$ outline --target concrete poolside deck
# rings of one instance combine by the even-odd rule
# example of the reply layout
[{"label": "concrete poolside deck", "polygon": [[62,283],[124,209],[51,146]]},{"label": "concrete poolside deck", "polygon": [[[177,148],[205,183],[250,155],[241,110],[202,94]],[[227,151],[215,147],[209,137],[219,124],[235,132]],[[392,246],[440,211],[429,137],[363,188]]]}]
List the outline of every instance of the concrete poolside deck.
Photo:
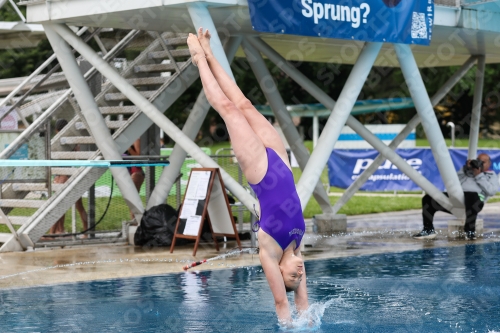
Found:
[{"label": "concrete poolside deck", "polygon": [[[188,262],[216,256],[234,250],[237,244],[233,241],[229,241],[217,252],[212,243],[200,244],[196,258],[192,256],[193,245],[180,246],[176,247],[174,253],[170,253],[169,248],[160,248],[144,249],[139,247],[120,245],[90,245],[51,249],[37,249],[29,252],[0,254],[0,288],[14,288],[84,281],[176,273],[183,272],[182,267]],[[410,235],[422,229],[421,214],[420,210],[352,216],[348,217],[348,233],[328,236],[322,236],[306,233],[304,241],[315,246],[306,246],[303,252],[306,261],[311,260],[413,250],[438,247],[461,246],[469,242],[465,240],[453,240],[447,238],[447,221],[453,217],[443,213],[436,213],[435,226],[439,235],[433,240],[422,241],[413,239]],[[484,221],[484,236],[474,241],[475,243],[496,242],[500,241],[500,203],[488,203],[479,215]],[[195,268],[199,270],[220,269],[253,265],[260,265],[258,255],[246,253],[210,262]],[[243,247],[250,247],[250,241],[242,241]]]}]

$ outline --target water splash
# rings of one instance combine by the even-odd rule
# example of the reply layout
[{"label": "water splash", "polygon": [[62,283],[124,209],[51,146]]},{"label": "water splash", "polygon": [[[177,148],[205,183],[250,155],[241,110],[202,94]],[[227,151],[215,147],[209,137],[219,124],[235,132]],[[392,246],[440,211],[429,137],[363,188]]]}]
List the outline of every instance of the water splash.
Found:
[{"label": "water splash", "polygon": [[310,304],[309,308],[305,312],[299,315],[293,310],[292,317],[292,321],[291,325],[280,325],[280,330],[288,332],[303,332],[305,331],[310,332],[319,330],[321,325],[323,316],[326,309],[332,305],[336,300],[332,299],[325,302],[319,302]]}]

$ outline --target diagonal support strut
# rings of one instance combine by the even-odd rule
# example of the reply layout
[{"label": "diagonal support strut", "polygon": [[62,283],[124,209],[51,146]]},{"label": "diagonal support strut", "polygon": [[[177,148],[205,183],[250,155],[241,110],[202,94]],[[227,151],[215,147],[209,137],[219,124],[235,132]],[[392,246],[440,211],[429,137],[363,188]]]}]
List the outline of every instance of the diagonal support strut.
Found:
[{"label": "diagonal support strut", "polygon": [[[451,209],[452,205],[449,199],[442,193],[431,183],[410,166],[398,155],[395,152],[369,131],[351,115],[349,114],[345,123],[352,128],[361,136],[402,171],[408,175],[411,179],[427,192],[435,193],[435,199],[443,206]],[[334,109],[337,103],[323,91],[292,66],[288,64],[286,60],[259,38],[249,38],[248,41],[289,76],[300,85],[321,103],[330,109]],[[301,180],[304,185],[301,200],[305,200],[301,203],[304,207],[311,195],[311,180],[318,179],[320,175],[317,171],[315,175],[310,175],[308,180]],[[325,135],[327,143],[332,150],[335,143],[328,140],[336,141],[341,130],[336,133],[328,133],[328,138],[325,134],[324,130],[322,136]],[[350,77],[354,79],[360,79],[360,75],[365,75],[371,69],[371,65],[369,69],[363,68],[364,73],[354,77],[352,71]],[[344,102],[343,108],[353,103],[348,96],[344,96],[348,103]],[[322,166],[326,165],[328,156],[322,156],[320,161],[314,163],[324,162]],[[368,60],[361,58],[362,52],[356,64],[360,63],[364,63]],[[331,118],[335,112],[331,114],[329,120],[337,118]],[[323,153],[328,155],[331,151]],[[308,164],[311,164],[311,159]],[[352,94],[352,92],[346,94]],[[346,88],[345,86],[343,92]]]},{"label": "diagonal support strut", "polygon": [[[335,213],[339,211],[345,203],[347,203],[350,199],[379,167],[387,159],[382,155],[380,154],[367,169],[365,169],[355,181],[345,190],[343,194],[335,204],[333,210]],[[474,64],[476,57],[472,56],[461,66],[462,67],[449,78],[432,98],[431,102],[433,106],[437,105],[445,96],[459,81],[470,69]],[[417,113],[407,124],[403,130],[397,135],[389,145],[390,149],[396,149],[411,132],[420,122],[420,118]]]},{"label": "diagonal support strut", "polygon": [[198,162],[205,167],[219,168],[224,182],[226,186],[246,207],[252,211],[257,202],[253,197],[213,160],[208,156],[173,123],[158,110],[159,109],[141,95],[132,85],[125,80],[106,62],[87,45],[80,40],[67,26],[60,24],[51,25],[55,31],[72,46],[119,90],[124,94],[128,96],[130,101],[142,110],[144,114],[154,122]]}]

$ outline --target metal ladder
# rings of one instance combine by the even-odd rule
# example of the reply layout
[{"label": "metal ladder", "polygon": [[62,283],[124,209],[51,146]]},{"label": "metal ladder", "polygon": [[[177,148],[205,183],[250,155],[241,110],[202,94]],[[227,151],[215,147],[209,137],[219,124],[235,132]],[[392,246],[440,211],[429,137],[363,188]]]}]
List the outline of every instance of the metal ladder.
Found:
[{"label": "metal ladder", "polygon": [[[47,200],[39,199],[27,199],[36,191],[48,191],[47,184],[33,183],[13,184],[7,191],[14,194],[15,199],[0,199],[0,207],[5,213],[16,207],[25,207],[38,208],[35,213],[28,217],[7,215],[9,221],[0,220],[1,224],[21,225],[15,233],[0,233],[0,241],[5,244],[0,248],[0,252],[21,250],[34,245],[40,238],[99,178],[107,170],[99,168],[51,168],[51,174],[71,176],[65,184],[50,184],[52,194]],[[122,72],[122,77],[130,83],[163,112],[198,78],[198,72],[191,63],[190,55],[186,45],[187,36],[173,33],[165,33],[161,36],[157,33],[148,33],[157,38]],[[118,147],[122,153],[153,124],[143,113],[136,107],[124,104],[128,102],[127,96],[118,91],[112,84],[105,82],[102,90],[95,99]],[[80,115],[80,111],[75,101],[70,97],[69,102],[75,109],[75,117],[50,141],[51,159],[92,160],[103,158],[98,150],[74,151],[76,145],[94,145],[95,141],[84,118]]]}]

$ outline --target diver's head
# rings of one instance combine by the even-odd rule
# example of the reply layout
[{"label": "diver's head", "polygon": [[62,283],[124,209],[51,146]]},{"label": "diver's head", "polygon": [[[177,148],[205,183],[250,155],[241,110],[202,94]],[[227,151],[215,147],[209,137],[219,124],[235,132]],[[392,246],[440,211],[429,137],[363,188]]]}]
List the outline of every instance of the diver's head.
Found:
[{"label": "diver's head", "polygon": [[282,258],[280,262],[279,266],[283,279],[285,286],[287,292],[291,291],[295,291],[299,286],[303,276],[304,272],[304,263],[302,258],[294,255],[293,253],[291,254],[285,253]]}]

